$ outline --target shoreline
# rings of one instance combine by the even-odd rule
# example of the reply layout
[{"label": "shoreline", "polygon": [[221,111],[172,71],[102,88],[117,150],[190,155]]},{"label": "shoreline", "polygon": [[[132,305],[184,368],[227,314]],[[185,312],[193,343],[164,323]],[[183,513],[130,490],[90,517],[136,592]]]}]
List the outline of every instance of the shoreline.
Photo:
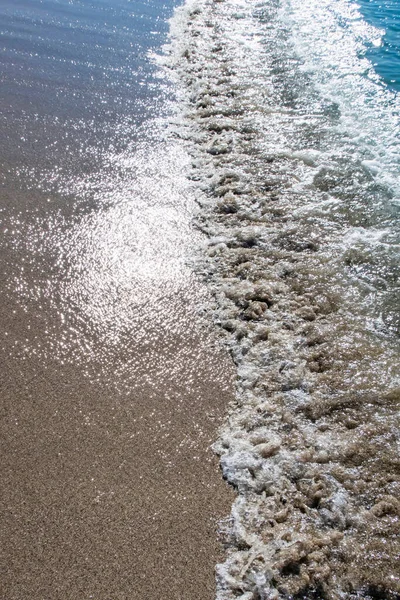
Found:
[{"label": "shoreline", "polygon": [[[275,18],[273,6],[260,15],[243,1],[234,13],[227,2],[191,1],[180,9],[173,21],[173,36],[168,63],[180,88],[185,109],[182,126],[176,128],[193,160],[189,172],[200,208],[197,225],[209,238],[204,258],[199,257],[198,268],[216,299],[207,312],[220,330],[238,370],[238,394],[214,448],[220,456],[224,476],[239,493],[231,514],[231,527],[226,530],[227,559],[217,567],[218,600],[261,598],[276,599],[297,598],[334,600],[377,597],[396,600],[400,592],[397,564],[400,507],[396,458],[398,346],[395,338],[368,330],[363,287],[354,283],[337,257],[342,227],[324,218],[307,186],[302,191],[297,174],[315,167],[313,153],[265,150],[271,136],[283,137],[297,119],[296,109],[276,107],[268,76],[274,58],[259,40],[269,35],[275,44],[273,25],[263,30],[264,24]],[[326,193],[325,179],[314,177],[316,193]],[[370,367],[379,363],[379,374]]]}]

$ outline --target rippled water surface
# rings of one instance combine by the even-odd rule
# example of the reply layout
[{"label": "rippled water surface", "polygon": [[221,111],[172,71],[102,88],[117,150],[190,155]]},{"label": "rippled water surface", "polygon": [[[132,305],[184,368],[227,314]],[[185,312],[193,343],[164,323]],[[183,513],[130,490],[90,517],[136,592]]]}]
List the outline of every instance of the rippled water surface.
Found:
[{"label": "rippled water surface", "polygon": [[358,3],[364,19],[382,31],[382,37],[379,44],[373,44],[369,50],[368,55],[373,63],[378,73],[382,76],[385,83],[396,90],[400,90],[400,4],[398,0],[362,0]]},{"label": "rippled water surface", "polygon": [[[159,46],[167,31],[166,17],[171,13],[174,3],[159,5],[149,2],[58,2],[3,3],[1,8],[2,48],[2,83],[1,112],[4,144],[1,156],[2,192],[3,261],[7,270],[3,292],[29,317],[27,325],[36,335],[16,335],[16,331],[5,332],[26,358],[36,355],[67,362],[73,359],[90,378],[100,371],[111,377],[116,370],[126,369],[126,377],[134,377],[129,346],[136,326],[136,343],[150,343],[141,324],[143,319],[168,331],[183,326],[165,307],[167,297],[175,304],[184,303],[193,282],[185,261],[188,247],[194,243],[190,223],[191,205],[185,194],[184,152],[166,137],[168,87],[148,59],[148,51]],[[125,358],[115,356],[126,350]]]},{"label": "rippled water surface", "polygon": [[[2,237],[0,251],[2,280],[0,310],[2,337],[6,501],[7,509],[6,600],[23,597],[153,597],[155,588],[169,599],[204,599],[213,595],[212,572],[218,551],[211,532],[216,514],[229,514],[227,499],[205,448],[214,439],[224,476],[238,491],[230,516],[221,526],[226,553],[217,568],[217,600],[399,600],[400,476],[399,471],[400,331],[399,270],[400,240],[399,132],[400,104],[394,67],[397,41],[394,4],[344,0],[188,0],[174,14],[169,45],[160,52],[174,3],[61,1],[3,3],[0,9],[2,82],[0,100]],[[237,395],[218,437],[214,431],[230,395],[232,368],[199,316],[200,310],[216,323],[236,366]],[[210,578],[199,575],[204,564]]]}]

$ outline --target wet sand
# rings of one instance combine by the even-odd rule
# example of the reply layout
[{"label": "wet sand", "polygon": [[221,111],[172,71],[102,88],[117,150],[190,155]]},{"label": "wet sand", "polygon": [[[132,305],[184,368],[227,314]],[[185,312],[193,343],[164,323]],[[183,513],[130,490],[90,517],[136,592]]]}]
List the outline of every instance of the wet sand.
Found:
[{"label": "wet sand", "polygon": [[9,33],[0,52],[3,82],[0,94],[0,282],[1,443],[0,600],[126,599],[211,600],[214,596],[214,569],[221,551],[216,522],[230,513],[232,493],[221,477],[218,463],[209,448],[233,392],[233,367],[198,312],[207,294],[186,263],[202,241],[192,228],[193,205],[185,173],[186,152],[167,133],[169,87],[148,59],[148,51],[158,50],[165,39],[175,0],[162,3],[152,0],[75,3],[34,1],[27,3],[4,2],[0,9],[2,23]]},{"label": "wet sand", "polygon": [[[157,287],[157,275],[148,287],[133,274],[125,280],[125,263],[119,254],[118,267],[111,265],[119,251],[122,255],[137,233],[124,208],[115,214],[112,209],[93,210],[69,220],[60,218],[60,210],[66,212],[66,198],[52,198],[52,209],[47,209],[47,196],[36,190],[22,190],[12,181],[2,187],[4,233],[0,250],[1,274],[0,299],[2,395],[1,443],[2,464],[1,571],[0,598],[6,600],[85,598],[130,600],[160,597],[170,600],[213,600],[215,587],[214,569],[221,552],[216,530],[218,519],[229,514],[232,496],[209,447],[232,393],[234,368],[196,312],[201,286],[181,267]],[[56,238],[71,247],[67,259],[48,249],[47,241]],[[124,231],[131,231],[132,239],[116,234],[117,223],[120,228],[125,214]],[[160,232],[160,249],[169,245]],[[143,213],[132,207],[132,219]],[[102,232],[93,240],[90,235],[98,229]],[[89,260],[91,243],[96,249]],[[143,265],[155,270],[155,262]]]},{"label": "wet sand", "polygon": [[[2,291],[1,312],[2,336],[2,478],[3,514],[1,527],[3,572],[0,587],[0,597],[4,599],[127,598],[210,599],[214,597],[214,567],[220,552],[216,531],[216,520],[228,514],[232,499],[208,447],[229,397],[231,365],[218,351],[204,353],[188,389],[186,377],[192,373],[186,364],[199,358],[198,348],[210,342],[195,327],[175,339],[176,361],[183,352],[187,363],[180,362],[177,377],[168,382],[158,380],[145,368],[139,347],[132,359],[141,365],[136,375],[137,387],[133,393],[118,394],[110,382],[85,380],[79,367],[73,364],[62,366],[54,359],[44,365],[33,357],[25,361],[14,342],[16,338],[42,336],[39,318],[33,328],[29,315],[5,299]],[[163,346],[163,331],[149,333],[160,361],[171,357],[171,346]],[[226,366],[226,386],[215,376],[215,359]],[[8,269],[2,256],[2,274]]]}]

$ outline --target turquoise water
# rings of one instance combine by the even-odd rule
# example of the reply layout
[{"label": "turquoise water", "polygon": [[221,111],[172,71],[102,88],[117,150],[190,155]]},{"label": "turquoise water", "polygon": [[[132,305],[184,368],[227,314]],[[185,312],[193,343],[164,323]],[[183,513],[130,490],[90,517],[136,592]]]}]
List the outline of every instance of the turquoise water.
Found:
[{"label": "turquoise water", "polygon": [[386,84],[396,90],[400,90],[400,0],[359,0],[360,10],[367,22],[376,27],[384,31],[380,45],[376,47],[373,45],[369,50],[367,55],[373,63],[375,68]]}]

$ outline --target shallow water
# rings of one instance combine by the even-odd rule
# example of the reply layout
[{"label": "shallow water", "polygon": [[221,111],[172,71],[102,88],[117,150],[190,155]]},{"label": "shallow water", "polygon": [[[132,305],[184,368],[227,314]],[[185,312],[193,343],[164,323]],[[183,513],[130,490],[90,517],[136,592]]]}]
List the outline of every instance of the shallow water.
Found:
[{"label": "shallow water", "polygon": [[366,55],[377,30],[362,20],[356,5],[345,1],[222,2],[191,0],[175,15],[169,65],[181,85],[183,121],[178,127],[192,158],[190,177],[201,208],[197,226],[209,236],[208,248],[197,264],[214,293],[215,303],[209,312],[219,326],[238,369],[237,400],[215,446],[226,478],[239,492],[226,527],[227,560],[218,567],[218,599],[237,598],[399,598],[398,570],[399,496],[398,446],[399,440],[399,291],[398,268],[399,237],[398,142],[399,97],[384,85]]}]

